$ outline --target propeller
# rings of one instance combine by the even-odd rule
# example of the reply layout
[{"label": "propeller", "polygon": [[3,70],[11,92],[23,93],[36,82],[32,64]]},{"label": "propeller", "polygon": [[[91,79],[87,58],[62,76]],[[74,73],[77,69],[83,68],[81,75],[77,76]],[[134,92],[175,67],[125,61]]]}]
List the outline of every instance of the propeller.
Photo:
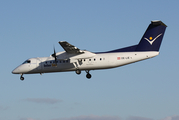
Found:
[{"label": "propeller", "polygon": [[52,57],[56,58],[55,59],[55,63],[57,63],[57,58],[55,48],[54,46],[54,54],[53,52]]}]

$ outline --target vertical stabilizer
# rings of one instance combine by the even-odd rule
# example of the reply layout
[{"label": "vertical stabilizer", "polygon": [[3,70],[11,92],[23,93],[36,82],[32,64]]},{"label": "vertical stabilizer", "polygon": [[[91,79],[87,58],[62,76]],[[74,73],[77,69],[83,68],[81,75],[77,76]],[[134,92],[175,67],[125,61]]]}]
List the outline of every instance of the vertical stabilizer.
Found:
[{"label": "vertical stabilizer", "polygon": [[165,30],[167,26],[161,21],[151,21],[151,23],[148,27],[142,38],[137,46],[135,51],[159,51],[160,47],[165,31]]}]

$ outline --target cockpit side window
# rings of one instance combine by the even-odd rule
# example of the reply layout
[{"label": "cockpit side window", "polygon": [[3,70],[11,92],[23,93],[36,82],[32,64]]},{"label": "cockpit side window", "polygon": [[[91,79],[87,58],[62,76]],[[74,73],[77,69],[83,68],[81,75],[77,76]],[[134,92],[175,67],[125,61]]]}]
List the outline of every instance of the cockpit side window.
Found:
[{"label": "cockpit side window", "polygon": [[23,64],[30,63],[32,62],[29,60],[25,60],[27,61],[23,62]]}]

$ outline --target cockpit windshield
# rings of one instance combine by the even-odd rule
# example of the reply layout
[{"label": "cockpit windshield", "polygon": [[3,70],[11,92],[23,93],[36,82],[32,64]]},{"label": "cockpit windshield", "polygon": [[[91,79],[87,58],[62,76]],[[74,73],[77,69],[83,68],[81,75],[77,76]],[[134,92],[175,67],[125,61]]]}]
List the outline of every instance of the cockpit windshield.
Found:
[{"label": "cockpit windshield", "polygon": [[26,60],[26,61],[21,64],[31,63],[31,61],[30,60]]}]

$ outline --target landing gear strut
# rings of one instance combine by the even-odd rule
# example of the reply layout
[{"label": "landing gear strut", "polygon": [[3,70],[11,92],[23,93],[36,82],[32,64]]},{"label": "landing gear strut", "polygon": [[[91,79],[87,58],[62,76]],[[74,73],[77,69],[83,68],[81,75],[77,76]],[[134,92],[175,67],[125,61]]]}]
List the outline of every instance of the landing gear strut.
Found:
[{"label": "landing gear strut", "polygon": [[20,78],[23,82],[24,78],[23,75],[22,73]]},{"label": "landing gear strut", "polygon": [[87,72],[86,76],[89,80],[92,76],[89,72],[89,70],[86,70],[86,74]]}]

